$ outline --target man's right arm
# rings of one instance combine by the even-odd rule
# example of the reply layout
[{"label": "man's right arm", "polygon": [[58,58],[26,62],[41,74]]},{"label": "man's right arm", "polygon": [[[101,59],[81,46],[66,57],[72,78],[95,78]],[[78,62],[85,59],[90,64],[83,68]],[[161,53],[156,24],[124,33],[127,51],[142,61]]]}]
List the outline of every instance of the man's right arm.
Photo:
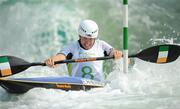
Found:
[{"label": "man's right arm", "polygon": [[58,54],[49,58],[45,60],[46,65],[50,67],[53,67],[54,69],[55,65],[54,62],[64,60],[66,59],[66,56],[65,55],[60,53],[61,54]]}]

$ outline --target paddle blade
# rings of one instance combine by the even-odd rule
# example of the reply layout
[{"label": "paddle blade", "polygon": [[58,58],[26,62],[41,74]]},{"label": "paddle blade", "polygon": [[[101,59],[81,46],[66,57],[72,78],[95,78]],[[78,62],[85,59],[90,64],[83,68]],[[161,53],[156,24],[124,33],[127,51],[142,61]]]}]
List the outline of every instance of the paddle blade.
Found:
[{"label": "paddle blade", "polygon": [[29,67],[30,67],[30,64],[24,60],[13,56],[0,56],[0,77],[4,77],[12,75],[17,73],[23,71]]},{"label": "paddle blade", "polygon": [[161,64],[166,63],[172,62],[174,61],[179,57],[180,53],[180,47],[179,45],[165,44],[164,45],[160,45],[148,48],[140,52],[136,55],[131,56],[134,57],[136,57],[141,59],[145,61],[149,61],[149,62]]}]

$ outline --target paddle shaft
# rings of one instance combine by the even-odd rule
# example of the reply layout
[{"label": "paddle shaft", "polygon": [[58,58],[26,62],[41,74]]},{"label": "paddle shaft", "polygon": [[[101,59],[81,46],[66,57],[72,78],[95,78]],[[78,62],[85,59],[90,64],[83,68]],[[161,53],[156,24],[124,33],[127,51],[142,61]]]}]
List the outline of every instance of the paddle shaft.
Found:
[{"label": "paddle shaft", "polygon": [[[107,56],[105,57],[101,57],[89,58],[85,58],[73,59],[58,61],[56,61],[55,64],[59,64],[70,63],[85,62],[92,61],[96,61],[105,60],[112,59],[115,57],[111,57]],[[47,66],[45,65],[47,64],[38,62],[36,63],[29,63],[29,66],[37,66],[41,65],[42,66]]]},{"label": "paddle shaft", "polygon": [[[91,61],[98,61],[105,60],[114,59],[114,57],[112,56],[104,56],[106,57],[101,57],[89,58],[85,58],[73,59],[58,61],[56,61],[55,64],[59,64],[70,63],[86,62]],[[30,63],[30,66],[37,66],[41,65],[42,66],[47,66],[45,65],[47,64],[38,62],[36,63]],[[130,58],[137,57],[137,55],[135,54],[133,55],[127,56]]]}]

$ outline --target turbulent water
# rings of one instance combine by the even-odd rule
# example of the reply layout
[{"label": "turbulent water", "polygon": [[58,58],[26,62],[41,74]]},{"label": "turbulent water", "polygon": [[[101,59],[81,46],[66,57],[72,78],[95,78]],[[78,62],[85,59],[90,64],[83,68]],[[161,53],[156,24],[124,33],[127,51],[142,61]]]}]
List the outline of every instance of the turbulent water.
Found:
[{"label": "turbulent water", "polygon": [[[87,18],[95,20],[98,24],[100,29],[100,38],[106,41],[116,48],[118,49],[122,49],[122,29],[123,25],[122,21],[123,15],[122,11],[123,7],[121,0],[0,0],[0,55],[11,55],[19,57],[31,62],[35,62],[42,61],[52,55],[57,53],[61,47],[68,43],[78,39],[77,28],[80,21]],[[161,65],[145,62],[138,59],[134,59],[134,65],[130,66],[128,74],[122,74],[122,61],[116,61],[112,71],[107,78],[110,84],[101,89],[93,89],[89,91],[69,91],[67,92],[59,90],[36,88],[38,89],[33,89],[26,93],[21,95],[12,94],[8,94],[4,89],[0,88],[0,109],[64,109],[128,109],[179,109],[180,105],[180,59],[179,59],[172,63]],[[130,54],[136,53],[141,50],[151,46],[163,43],[175,43],[180,44],[180,13],[179,0],[131,0],[129,3],[129,50]],[[45,67],[32,67],[21,73],[15,75],[12,77],[25,77],[60,76],[67,75],[67,70],[65,65],[61,65],[61,68],[52,69]]]}]

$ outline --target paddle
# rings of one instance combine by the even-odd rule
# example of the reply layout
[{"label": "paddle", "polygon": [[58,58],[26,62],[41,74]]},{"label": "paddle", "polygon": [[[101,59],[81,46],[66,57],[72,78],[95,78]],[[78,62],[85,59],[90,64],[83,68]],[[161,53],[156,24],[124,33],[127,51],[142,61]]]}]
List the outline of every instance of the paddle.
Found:
[{"label": "paddle", "polygon": [[[136,54],[128,56],[130,57],[128,58],[132,58],[136,57],[145,61],[151,62],[154,63],[159,63],[159,64],[172,62],[176,60],[179,57],[180,53],[180,46],[176,45],[167,44],[165,45],[159,45],[148,48]],[[12,56],[0,56],[0,77],[4,77],[12,75],[20,72],[23,71],[32,66],[47,66],[45,65],[47,64],[38,62],[36,63],[30,63],[20,58]],[[112,59],[115,57],[110,57],[106,56],[108,57],[103,57],[87,58],[75,59],[59,61],[55,62],[55,64],[72,63],[79,62],[96,61],[103,60]]]}]

